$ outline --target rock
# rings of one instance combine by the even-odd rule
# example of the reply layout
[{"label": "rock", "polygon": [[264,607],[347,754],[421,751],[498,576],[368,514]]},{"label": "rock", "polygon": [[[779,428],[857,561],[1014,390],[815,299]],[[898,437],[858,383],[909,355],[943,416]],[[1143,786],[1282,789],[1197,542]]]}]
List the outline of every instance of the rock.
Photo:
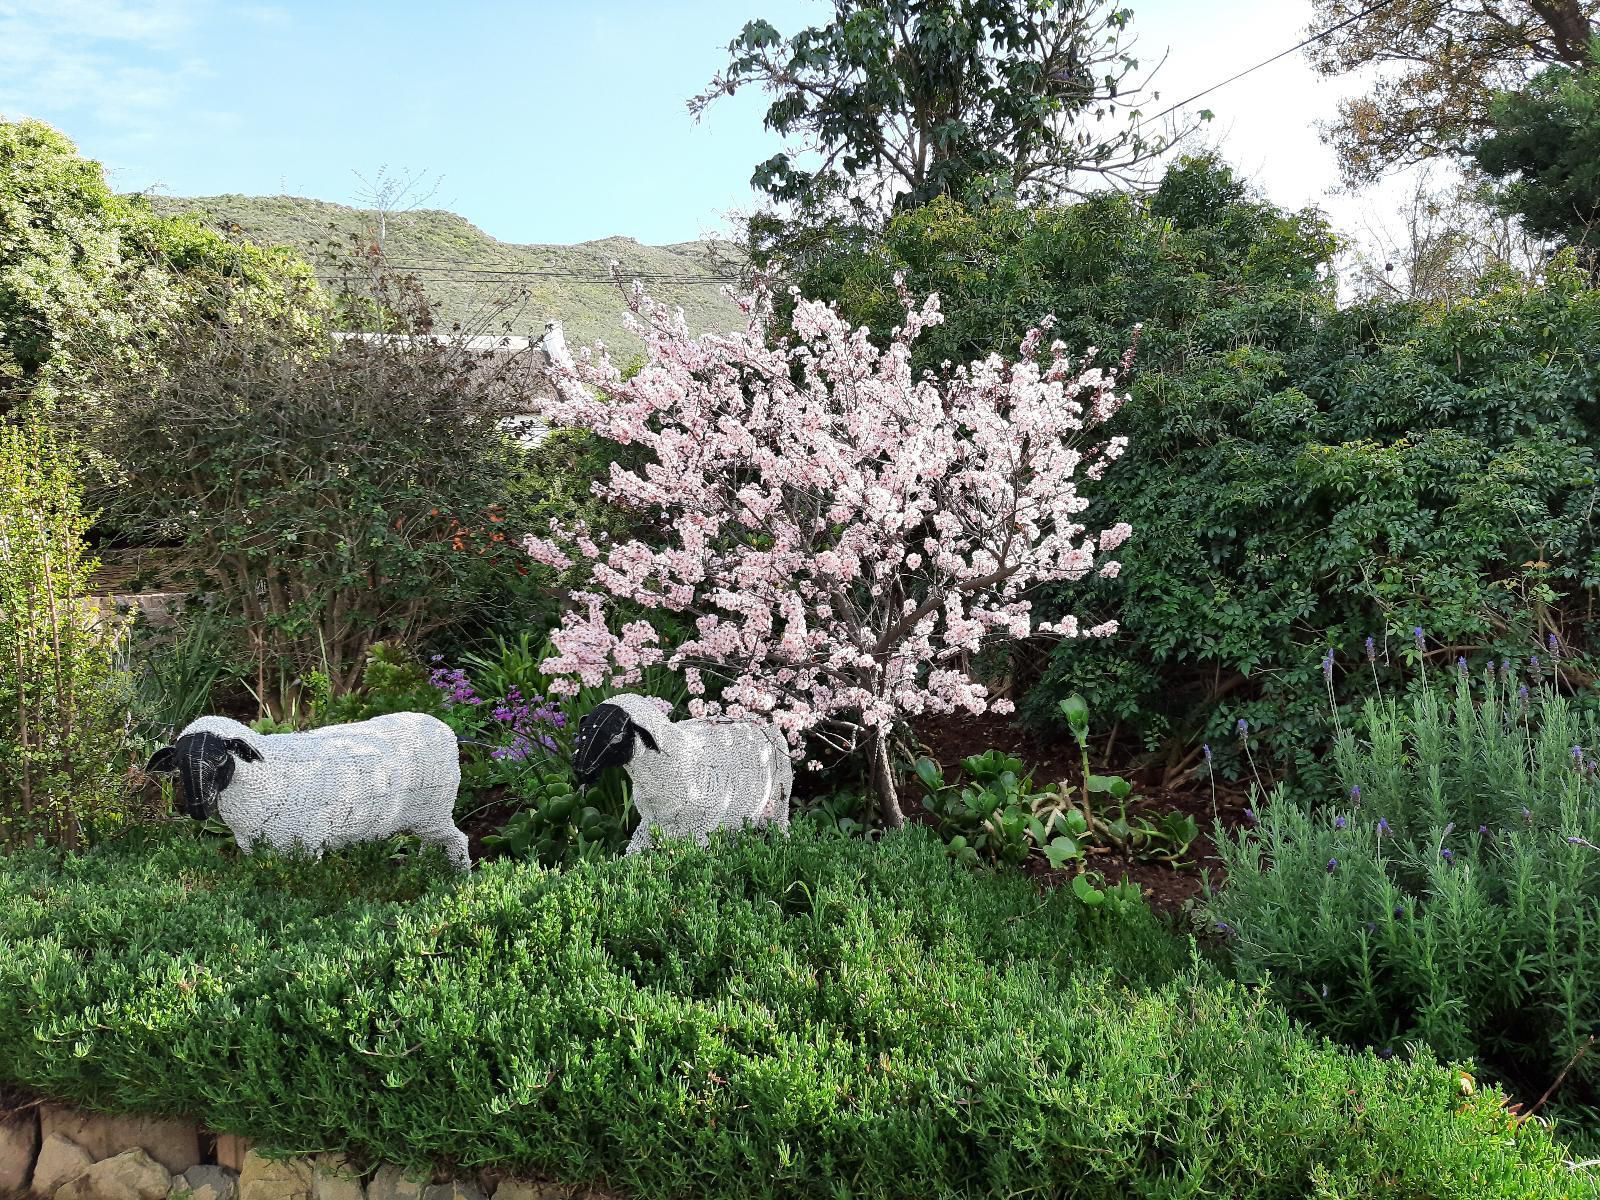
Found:
[{"label": "rock", "polygon": [[390,1165],[381,1166],[368,1184],[366,1190],[367,1200],[422,1200],[425,1184],[406,1178],[398,1168]]},{"label": "rock", "polygon": [[472,1183],[458,1180],[426,1187],[423,1192],[423,1200],[484,1200],[482,1192]]},{"label": "rock", "polygon": [[171,1189],[172,1175],[141,1148],[134,1148],[95,1163],[84,1172],[55,1191],[54,1200],[166,1200]]},{"label": "rock", "polygon": [[180,1174],[201,1163],[198,1128],[190,1123],[143,1116],[110,1116],[85,1112],[58,1105],[45,1105],[41,1112],[41,1133],[43,1137],[59,1134],[73,1141],[96,1160],[111,1158],[130,1148],[140,1148],[170,1173]]},{"label": "rock", "polygon": [[573,1195],[573,1189],[564,1185],[515,1179],[502,1180],[496,1190],[494,1200],[569,1200]]},{"label": "rock", "polygon": [[236,1174],[242,1171],[245,1156],[252,1147],[252,1143],[247,1139],[231,1134],[216,1134],[215,1139],[215,1156],[217,1164],[227,1168]]},{"label": "rock", "polygon": [[322,1154],[317,1157],[313,1171],[313,1200],[364,1200],[365,1192],[361,1176],[342,1155]]},{"label": "rock", "polygon": [[94,1159],[82,1148],[65,1136],[53,1133],[44,1136],[32,1176],[31,1190],[39,1197],[51,1197],[59,1189],[88,1170],[94,1163]]},{"label": "rock", "polygon": [[245,1155],[238,1186],[238,1200],[311,1200],[313,1189],[313,1167],[310,1159],[304,1158],[269,1160],[253,1149]]},{"label": "rock", "polygon": [[235,1200],[238,1189],[236,1173],[221,1165],[201,1165],[193,1168],[173,1180],[170,1196],[176,1198],[183,1194],[191,1200]]},{"label": "rock", "polygon": [[0,1195],[19,1194],[27,1187],[39,1145],[39,1125],[36,1111],[31,1108],[0,1119]]}]

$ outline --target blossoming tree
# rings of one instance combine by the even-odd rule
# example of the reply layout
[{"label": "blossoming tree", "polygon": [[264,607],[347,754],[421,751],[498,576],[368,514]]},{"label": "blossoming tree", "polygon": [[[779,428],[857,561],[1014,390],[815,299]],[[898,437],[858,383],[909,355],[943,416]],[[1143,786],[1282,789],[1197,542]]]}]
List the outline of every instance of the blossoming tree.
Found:
[{"label": "blossoming tree", "polygon": [[[1014,364],[994,357],[914,378],[910,350],[922,330],[942,320],[936,296],[918,306],[901,290],[907,317],[882,349],[822,303],[797,300],[793,342],[770,339],[771,298],[759,293],[743,303],[750,322],[742,334],[691,337],[684,322],[634,289],[631,304],[648,347],[647,366],[626,380],[605,354],[556,355],[552,369],[559,392],[545,419],[649,450],[647,466],[633,471],[614,464],[602,496],[660,521],[655,537],[602,545],[577,527],[526,540],[533,558],[561,569],[588,559],[591,580],[553,637],[557,653],[543,665],[560,687],[629,685],[656,662],[684,671],[693,715],[771,718],[816,767],[818,751],[866,749],[884,820],[901,824],[894,765],[906,723],[920,715],[1010,710],[967,672],[972,657],[986,641],[1045,633],[1068,637],[1111,635],[1115,621],[1082,630],[1073,616],[1052,624],[1034,622],[1028,595],[1039,584],[1119,571],[1112,553],[1131,533],[1126,523],[1091,532],[1082,524],[1078,477],[1097,478],[1124,449],[1125,439],[1092,436],[1118,406],[1117,373],[1075,364],[1059,341],[1042,354],[1043,330],[1030,331]],[[618,601],[689,618],[692,634],[669,648],[648,621],[617,622]]]}]

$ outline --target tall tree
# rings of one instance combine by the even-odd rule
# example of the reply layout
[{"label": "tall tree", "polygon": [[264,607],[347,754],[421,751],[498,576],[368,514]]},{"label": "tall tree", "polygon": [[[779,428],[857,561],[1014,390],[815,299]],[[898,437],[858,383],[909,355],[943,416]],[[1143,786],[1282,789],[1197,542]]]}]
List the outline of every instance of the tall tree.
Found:
[{"label": "tall tree", "polygon": [[1075,193],[1109,179],[1123,181],[1166,151],[1179,132],[1149,133],[1141,122],[1140,103],[1153,96],[1126,39],[1132,10],[1103,0],[834,0],[832,20],[785,38],[766,20],[751,21],[730,45],[730,63],[689,106],[697,118],[714,99],[755,85],[773,98],[764,118],[766,127],[793,141],[789,148],[757,166],[751,183],[775,201],[792,203],[809,216],[843,207],[858,217],[925,202],[943,193],[965,197],[974,186],[1030,197]]},{"label": "tall tree", "polygon": [[1498,194],[1504,210],[1518,214],[1528,231],[1584,248],[1586,258],[1593,262],[1596,226],[1600,221],[1600,73],[1593,67],[1585,71],[1556,66],[1538,75],[1524,91],[1501,94],[1492,106],[1493,131],[1473,148],[1478,168],[1503,182]]},{"label": "tall tree", "polygon": [[1490,127],[1490,106],[1497,91],[1520,89],[1537,72],[1553,64],[1585,67],[1600,0],[1324,0],[1312,0],[1315,29],[1333,28],[1331,35],[1313,44],[1309,51],[1317,71],[1332,77],[1377,66],[1376,80],[1366,94],[1341,101],[1339,118],[1323,131],[1337,152],[1348,183],[1370,183],[1388,169],[1443,156],[1466,156],[1471,141]]}]

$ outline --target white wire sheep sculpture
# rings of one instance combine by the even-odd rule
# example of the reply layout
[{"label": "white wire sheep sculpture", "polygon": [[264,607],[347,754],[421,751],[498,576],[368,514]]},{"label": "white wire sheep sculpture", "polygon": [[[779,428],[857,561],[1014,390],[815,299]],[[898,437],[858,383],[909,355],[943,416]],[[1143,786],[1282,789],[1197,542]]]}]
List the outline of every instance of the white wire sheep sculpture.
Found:
[{"label": "white wire sheep sculpture", "polygon": [[580,721],[573,754],[574,774],[587,787],[607,767],[624,767],[632,781],[632,799],[641,820],[625,852],[630,855],[653,847],[653,827],[672,838],[690,838],[703,847],[713,830],[774,825],[785,832],[789,826],[793,770],[786,741],[771,723],[694,720],[673,723],[654,700],[635,694],[621,694],[598,705]]},{"label": "white wire sheep sculpture", "polygon": [[448,724],[424,713],[404,712],[296,733],[261,734],[227,717],[205,716],[184,727],[174,744],[157,751],[145,769],[151,773],[177,773],[182,779],[185,812],[199,821],[218,814],[245,853],[262,843],[280,851],[299,849],[319,857],[324,850],[401,833],[415,834],[424,844],[441,845],[455,868],[469,870],[468,839],[454,823],[453,812],[460,780],[458,740]]}]

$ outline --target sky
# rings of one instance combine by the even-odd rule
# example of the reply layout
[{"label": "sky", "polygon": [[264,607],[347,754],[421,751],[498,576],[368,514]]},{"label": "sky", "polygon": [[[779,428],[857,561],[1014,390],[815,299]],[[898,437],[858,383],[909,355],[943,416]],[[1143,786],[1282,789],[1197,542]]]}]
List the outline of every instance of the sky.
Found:
[{"label": "sky", "polygon": [[[727,61],[727,44],[753,16],[767,19],[786,35],[825,16],[822,0],[589,0],[588,4],[336,0],[239,3],[232,0],[0,0],[0,116],[44,118],[105,165],[114,188],[176,195],[291,194],[356,204],[379,171],[418,178],[428,206],[453,209],[501,241],[567,243],[620,235],[659,245],[727,232],[729,214],[755,208],[750,171],[782,145],[760,125],[764,102],[756,92],[720,99],[697,124],[685,104]],[[1296,53],[1193,104],[1216,113],[1204,137],[1280,205],[1318,205],[1349,230],[1393,207],[1394,193],[1337,196],[1335,160],[1315,131],[1357,82],[1323,80]],[[1155,82],[1164,108],[1304,38],[1312,16],[1305,0],[1130,0],[1141,60],[1162,65]]]}]

